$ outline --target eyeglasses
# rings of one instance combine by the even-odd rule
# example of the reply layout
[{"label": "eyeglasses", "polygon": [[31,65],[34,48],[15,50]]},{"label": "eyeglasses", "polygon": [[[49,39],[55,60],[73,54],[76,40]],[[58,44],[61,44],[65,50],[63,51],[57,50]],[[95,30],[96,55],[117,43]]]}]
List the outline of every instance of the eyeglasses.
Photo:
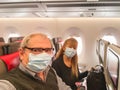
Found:
[{"label": "eyeglasses", "polygon": [[35,48],[23,47],[30,50],[34,53],[39,53],[37,52],[42,53],[44,50],[46,53],[50,53],[55,49],[53,48]]}]

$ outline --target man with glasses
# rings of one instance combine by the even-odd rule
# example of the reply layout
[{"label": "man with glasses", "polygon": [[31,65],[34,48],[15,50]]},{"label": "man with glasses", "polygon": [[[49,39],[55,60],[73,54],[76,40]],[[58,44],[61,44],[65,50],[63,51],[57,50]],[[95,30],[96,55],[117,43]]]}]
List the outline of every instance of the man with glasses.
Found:
[{"label": "man with glasses", "polygon": [[72,89],[68,86],[63,82],[62,82],[61,78],[58,77],[55,71],[50,65],[49,62],[50,64],[53,54],[53,46],[50,40],[51,39],[48,39],[46,35],[39,33],[35,33],[37,34],[32,34],[24,38],[21,44],[19,51],[20,58],[21,62],[19,66],[15,69],[9,72],[2,76],[0,76],[0,90],[70,90]]}]

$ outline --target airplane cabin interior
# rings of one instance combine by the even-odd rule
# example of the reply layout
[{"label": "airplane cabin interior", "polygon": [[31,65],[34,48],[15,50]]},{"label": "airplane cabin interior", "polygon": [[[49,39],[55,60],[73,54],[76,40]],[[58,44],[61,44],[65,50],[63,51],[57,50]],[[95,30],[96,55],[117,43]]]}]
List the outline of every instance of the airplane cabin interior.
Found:
[{"label": "airplane cabin interior", "polygon": [[[79,43],[77,51],[78,53],[78,59],[79,57],[78,65],[81,72],[96,66],[96,65],[100,65],[103,69],[103,74],[104,72],[106,90],[120,90],[120,39],[119,41],[120,35],[120,1],[118,0],[0,0],[0,55],[0,75],[5,74],[5,73],[10,71],[15,68],[20,64],[19,51],[19,47],[23,38],[27,35],[34,32],[41,32],[46,34],[50,38],[54,45],[55,53],[54,51],[55,55],[59,49],[60,49],[64,42],[67,38],[71,37],[75,38],[78,42]],[[84,86],[82,90],[89,90],[86,85],[86,81],[82,82]]]}]

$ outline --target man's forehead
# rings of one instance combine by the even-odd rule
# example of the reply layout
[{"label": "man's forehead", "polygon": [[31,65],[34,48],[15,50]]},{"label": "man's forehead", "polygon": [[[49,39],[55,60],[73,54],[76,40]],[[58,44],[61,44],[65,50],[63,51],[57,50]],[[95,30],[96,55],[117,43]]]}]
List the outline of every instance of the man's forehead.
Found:
[{"label": "man's forehead", "polygon": [[32,41],[37,42],[49,42],[51,41],[47,38],[32,38],[28,41],[30,42],[34,42]]},{"label": "man's forehead", "polygon": [[28,44],[33,46],[37,46],[38,45],[43,47],[44,45],[46,47],[47,46],[51,47],[51,43],[49,39],[47,37],[35,36],[37,37],[33,37],[29,40]]}]

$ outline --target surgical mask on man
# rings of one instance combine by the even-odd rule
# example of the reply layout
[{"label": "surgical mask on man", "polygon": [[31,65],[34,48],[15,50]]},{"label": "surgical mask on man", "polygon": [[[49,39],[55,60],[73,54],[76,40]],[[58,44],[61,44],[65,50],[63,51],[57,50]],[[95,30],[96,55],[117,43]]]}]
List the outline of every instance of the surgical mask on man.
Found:
[{"label": "surgical mask on man", "polygon": [[52,58],[52,56],[46,53],[34,54],[30,53],[29,56],[29,61],[26,67],[32,71],[37,73],[45,69],[49,64]]},{"label": "surgical mask on man", "polygon": [[64,54],[69,58],[71,58],[77,53],[75,49],[67,47],[66,48]]}]

